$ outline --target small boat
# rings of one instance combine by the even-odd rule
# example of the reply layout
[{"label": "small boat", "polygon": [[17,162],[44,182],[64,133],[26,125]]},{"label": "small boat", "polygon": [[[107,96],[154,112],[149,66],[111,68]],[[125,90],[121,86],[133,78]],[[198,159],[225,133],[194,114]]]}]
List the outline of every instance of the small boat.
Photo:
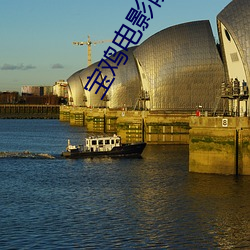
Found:
[{"label": "small boat", "polygon": [[141,155],[147,143],[143,142],[124,144],[121,143],[121,138],[116,135],[112,136],[91,136],[85,139],[85,145],[71,145],[70,140],[68,140],[68,145],[65,152],[62,152],[62,156],[66,158],[79,158],[106,157],[104,156],[113,157],[118,157],[131,156],[136,157]]}]

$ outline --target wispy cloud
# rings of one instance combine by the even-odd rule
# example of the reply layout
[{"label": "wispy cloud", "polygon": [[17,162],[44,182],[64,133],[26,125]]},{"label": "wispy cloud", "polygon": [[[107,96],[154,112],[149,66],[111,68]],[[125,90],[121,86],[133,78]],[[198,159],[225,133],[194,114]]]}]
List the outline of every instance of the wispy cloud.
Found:
[{"label": "wispy cloud", "polygon": [[8,64],[4,64],[0,69],[3,70],[26,70],[35,69],[36,67],[32,65],[26,65],[22,64],[16,65]]},{"label": "wispy cloud", "polygon": [[65,67],[61,64],[59,63],[58,63],[54,64],[53,64],[51,68],[54,69],[61,69]]}]

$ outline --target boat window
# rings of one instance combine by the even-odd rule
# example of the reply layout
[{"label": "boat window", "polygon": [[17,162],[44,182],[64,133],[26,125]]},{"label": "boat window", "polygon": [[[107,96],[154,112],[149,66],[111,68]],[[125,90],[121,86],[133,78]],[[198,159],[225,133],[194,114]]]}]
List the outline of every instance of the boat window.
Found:
[{"label": "boat window", "polygon": [[114,144],[114,140],[111,140],[111,144]]},{"label": "boat window", "polygon": [[105,144],[110,144],[110,140],[105,140]]},{"label": "boat window", "polygon": [[98,140],[98,144],[101,145],[103,145],[103,140]]},{"label": "boat window", "polygon": [[116,141],[117,145],[119,142],[119,140],[117,138]]},{"label": "boat window", "polygon": [[92,140],[92,145],[96,145],[97,143],[97,141],[96,140]]}]

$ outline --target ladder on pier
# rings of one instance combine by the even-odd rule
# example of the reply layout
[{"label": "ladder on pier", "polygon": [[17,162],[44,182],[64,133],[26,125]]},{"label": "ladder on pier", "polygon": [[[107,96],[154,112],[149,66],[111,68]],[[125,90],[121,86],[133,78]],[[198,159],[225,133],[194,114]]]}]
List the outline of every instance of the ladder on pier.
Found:
[{"label": "ladder on pier", "polygon": [[216,114],[216,112],[218,108],[221,98],[221,89],[218,89],[216,95],[216,97],[213,110],[212,115],[215,116]]},{"label": "ladder on pier", "polygon": [[134,110],[136,110],[137,105],[139,109],[140,108],[140,104],[142,104],[142,109],[145,110],[146,108],[146,101],[149,101],[150,99],[148,91],[142,90],[139,95],[134,106]]}]

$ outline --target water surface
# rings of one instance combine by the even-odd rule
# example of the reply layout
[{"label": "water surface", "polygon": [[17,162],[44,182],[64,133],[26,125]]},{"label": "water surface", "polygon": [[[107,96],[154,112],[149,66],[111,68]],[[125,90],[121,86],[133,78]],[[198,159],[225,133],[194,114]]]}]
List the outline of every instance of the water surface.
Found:
[{"label": "water surface", "polygon": [[232,249],[237,248],[250,249],[250,178],[246,176],[242,177],[195,174],[188,172],[188,146],[172,146],[148,145],[144,151],[142,159],[113,159],[109,158],[99,159],[83,159],[73,160],[60,158],[60,154],[65,148],[69,137],[73,143],[80,144],[82,139],[86,136],[86,130],[81,127],[72,127],[57,120],[0,120],[0,152],[29,152],[33,154],[46,154],[54,156],[54,159],[37,157],[0,157],[0,249],[7,249]]}]

